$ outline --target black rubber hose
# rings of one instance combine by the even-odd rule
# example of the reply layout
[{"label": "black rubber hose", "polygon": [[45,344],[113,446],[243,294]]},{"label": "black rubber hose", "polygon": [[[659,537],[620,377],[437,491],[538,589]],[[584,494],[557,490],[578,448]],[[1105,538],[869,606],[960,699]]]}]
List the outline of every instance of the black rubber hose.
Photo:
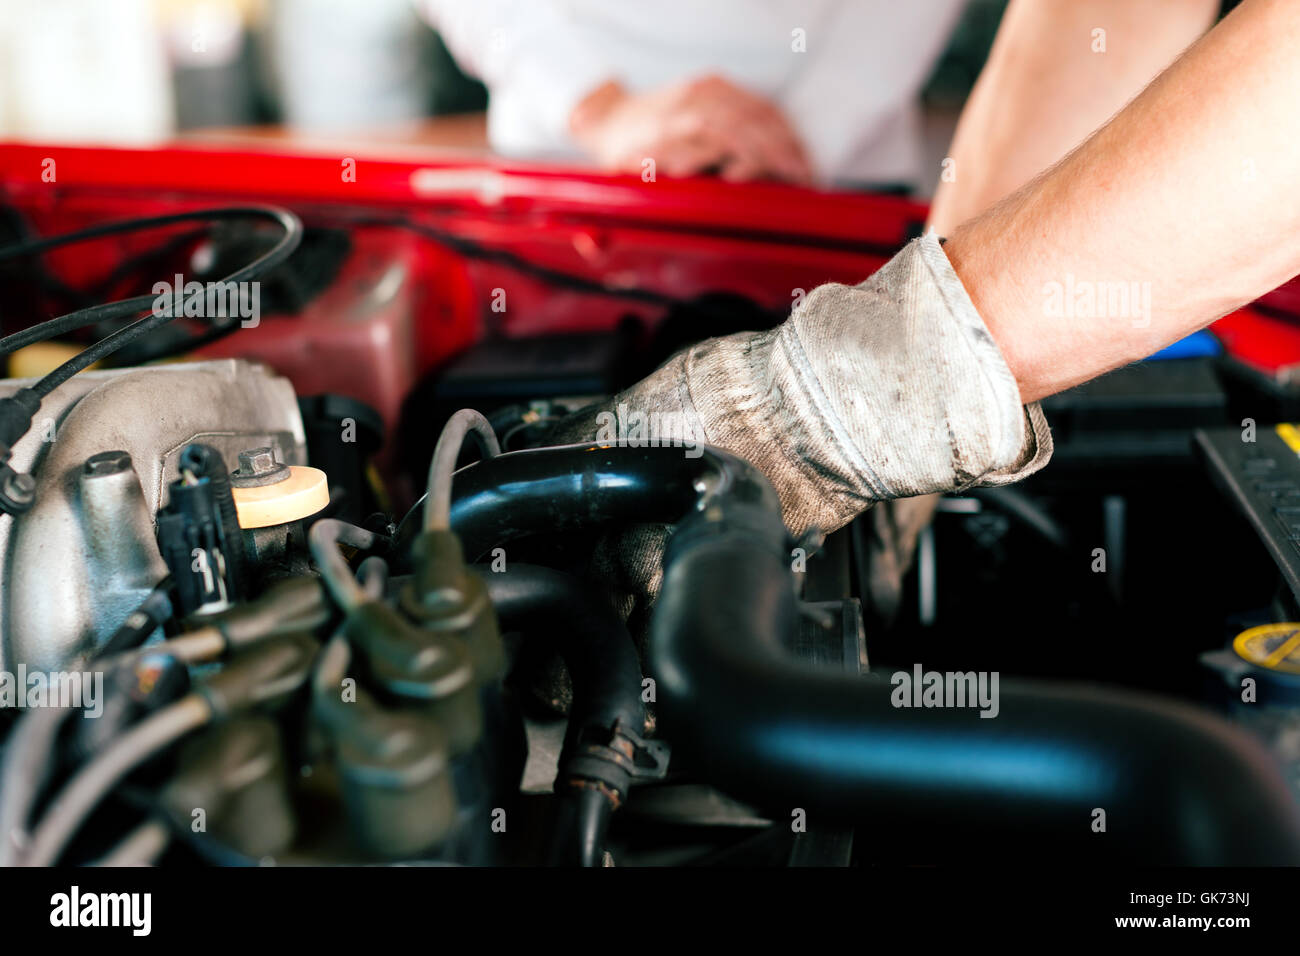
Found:
[{"label": "black rubber hose", "polygon": [[550,853],[550,862],[558,866],[597,867],[602,865],[606,831],[614,808],[602,792],[588,788],[569,791],[558,802]]},{"label": "black rubber hose", "polygon": [[[774,508],[778,505],[774,490],[746,463],[717,449],[695,448],[689,458],[682,448],[632,448],[592,443],[512,452],[474,463],[456,473],[450,524],[461,540],[467,560],[473,561],[507,541],[535,534],[582,529],[614,522],[675,523],[708,498],[721,494],[738,501],[762,501]],[[405,554],[419,529],[423,498],[408,512],[395,536],[395,551]]]},{"label": "black rubber hose", "polygon": [[[574,699],[569,724],[575,734],[587,728],[608,730],[618,725],[638,736],[643,732],[642,674],[636,648],[622,619],[585,584],[569,574],[544,567],[512,563],[506,571],[494,572],[481,568],[473,569],[485,583],[491,601],[504,628],[522,630],[530,635],[542,631],[554,640],[574,684]],[[566,750],[576,741],[566,740]]]},{"label": "black rubber hose", "polygon": [[1073,859],[1120,859],[1150,864],[1229,865],[1300,863],[1300,825],[1295,804],[1271,756],[1258,741],[1203,710],[1156,698],[1080,685],[1002,681],[997,716],[986,720],[975,709],[893,707],[893,682],[837,676],[808,668],[784,654],[779,637],[796,623],[783,528],[773,514],[765,518],[750,507],[720,507],[684,522],[667,550],[664,584],[651,626],[651,654],[664,730],[676,753],[731,795],[773,809],[782,820],[801,807],[813,819],[872,825],[872,831],[943,856],[979,851],[1044,857],[1070,848]]},{"label": "black rubber hose", "polygon": [[[645,716],[642,698],[642,674],[636,648],[623,620],[586,584],[570,575],[545,567],[514,563],[499,573],[480,567],[474,569],[483,581],[503,627],[550,638],[562,656],[573,683],[573,701],[556,783],[557,808],[550,854],[553,862],[560,865],[600,866],[608,820],[626,794],[620,792],[626,782],[621,770],[611,764],[609,776],[600,774],[601,761],[583,761],[580,772],[573,760],[584,740],[606,745],[620,728],[639,737],[643,733]],[[601,776],[599,787],[592,774]]]},{"label": "black rubber hose", "polygon": [[[1070,846],[1108,857],[1128,857],[1151,863],[1229,864],[1300,863],[1300,826],[1295,805],[1274,762],[1260,743],[1203,710],[1142,695],[1047,682],[1001,682],[999,716],[983,720],[974,709],[904,709],[891,706],[891,683],[813,671],[782,654],[780,637],[796,624],[787,539],[772,487],[745,462],[713,449],[692,460],[673,448],[635,449],[585,445],[505,454],[469,467],[457,475],[452,521],[470,555],[527,534],[617,520],[682,522],[665,558],[665,581],[652,623],[651,654],[659,707],[676,754],[733,796],[790,813],[796,807],[835,821],[870,824],[874,832],[915,841],[927,835],[948,849],[982,842],[988,852],[1044,854]],[[1098,810],[1105,812],[1105,831],[1097,832]]]}]

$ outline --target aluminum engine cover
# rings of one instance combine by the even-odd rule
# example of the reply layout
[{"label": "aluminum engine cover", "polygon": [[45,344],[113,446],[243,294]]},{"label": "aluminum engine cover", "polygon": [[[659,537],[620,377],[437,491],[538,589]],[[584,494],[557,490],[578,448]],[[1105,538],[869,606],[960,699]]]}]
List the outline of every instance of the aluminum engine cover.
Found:
[{"label": "aluminum engine cover", "polygon": [[[36,486],[33,508],[18,517],[0,516],[0,670],[12,671],[21,663],[32,669],[54,670],[88,653],[107,638],[167,572],[155,540],[155,515],[167,502],[167,484],[178,476],[177,459],[184,446],[197,440],[217,448],[233,470],[239,450],[272,444],[287,464],[306,464],[305,431],[292,385],[262,365],[231,359],[79,374],[45,399],[28,434],[15,445],[12,466],[33,476]],[[85,461],[94,454],[122,450],[129,454],[135,470],[92,478],[85,474]],[[0,380],[0,397],[33,382],[29,380]]]}]

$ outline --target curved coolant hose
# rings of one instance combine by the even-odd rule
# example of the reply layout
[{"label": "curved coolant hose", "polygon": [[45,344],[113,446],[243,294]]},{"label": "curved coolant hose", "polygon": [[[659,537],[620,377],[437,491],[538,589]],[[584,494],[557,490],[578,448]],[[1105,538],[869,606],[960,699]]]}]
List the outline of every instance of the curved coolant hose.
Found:
[{"label": "curved coolant hose", "polygon": [[662,593],[651,624],[651,650],[664,726],[677,754],[728,793],[771,809],[782,819],[800,807],[813,819],[880,826],[940,854],[958,847],[1041,856],[1069,847],[1077,856],[1155,864],[1227,865],[1300,863],[1300,816],[1276,764],[1258,741],[1203,710],[1155,697],[1086,686],[1029,681],[1000,681],[996,715],[985,719],[975,707],[898,708],[894,681],[837,676],[800,665],[784,652],[781,639],[797,622],[786,535],[776,514],[723,505],[683,522],[668,549]]},{"label": "curved coolant hose", "polygon": [[[1040,681],[1001,681],[998,717],[985,720],[975,709],[894,707],[891,682],[817,672],[784,655],[780,639],[795,626],[796,606],[786,534],[775,494],[764,478],[736,457],[711,449],[690,460],[679,450],[581,445],[505,454],[458,472],[452,522],[470,557],[525,535],[615,521],[682,521],[665,556],[665,581],[652,623],[651,658],[666,737],[699,774],[734,796],[788,814],[801,807],[814,819],[887,826],[892,833],[945,836],[956,846],[983,840],[988,851],[1044,854],[1066,846],[1154,863],[1233,864],[1300,862],[1300,820],[1277,765],[1259,742],[1202,709],[1145,695]],[[1106,832],[1095,831],[1098,809],[1105,812]]]},{"label": "curved coolant hose", "polygon": [[[724,790],[789,816],[794,807],[836,822],[889,824],[890,830],[923,834],[935,845],[960,845],[976,832],[990,849],[1044,853],[1069,845],[1107,857],[1128,857],[1145,863],[1210,865],[1300,862],[1300,830],[1286,786],[1261,745],[1211,715],[1188,706],[1089,687],[1002,681],[996,718],[982,719],[974,709],[900,709],[893,706],[891,682],[848,680],[800,668],[779,650],[778,636],[795,622],[786,561],[775,548],[763,554],[753,542],[717,538],[679,549],[670,559],[650,639],[665,730],[677,752]],[[1098,809],[1105,812],[1105,833],[1093,831]]]},{"label": "curved coolant hose", "polygon": [[[507,541],[532,535],[579,530],[607,524],[637,522],[674,523],[715,494],[766,500],[775,505],[777,500],[769,484],[751,482],[749,466],[730,455],[707,447],[695,447],[687,457],[682,449],[623,447],[593,443],[503,453],[458,470],[450,514],[451,526],[461,541],[466,560],[474,561]],[[421,527],[417,518],[429,503],[427,493],[406,513],[394,535],[392,552],[407,556]]]}]

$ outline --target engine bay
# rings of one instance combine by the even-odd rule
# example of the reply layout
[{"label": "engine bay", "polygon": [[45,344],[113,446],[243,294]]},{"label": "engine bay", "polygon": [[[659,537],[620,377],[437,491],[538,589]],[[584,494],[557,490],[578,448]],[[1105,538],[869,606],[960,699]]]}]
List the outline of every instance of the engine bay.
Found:
[{"label": "engine bay", "polygon": [[[1175,348],[1045,402],[1058,447],[1052,466],[1019,485],[946,495],[927,512],[901,562],[888,542],[908,536],[903,513],[880,507],[832,534],[789,535],[775,488],[747,461],[616,408],[611,440],[557,445],[551,436],[570,413],[620,392],[694,341],[778,324],[803,292],[826,280],[860,281],[921,228],[925,210],[898,197],[814,195],[768,183],[702,193],[693,181],[647,185],[502,163],[350,162],[330,157],[65,149],[50,180],[40,146],[19,146],[0,161],[0,312],[9,372],[0,394],[0,863],[13,864],[289,865],[832,866],[939,863],[986,851],[1028,860],[1220,865],[1300,862],[1300,505],[1299,296],[1289,285]],[[631,551],[654,560],[650,595],[625,580]]]}]

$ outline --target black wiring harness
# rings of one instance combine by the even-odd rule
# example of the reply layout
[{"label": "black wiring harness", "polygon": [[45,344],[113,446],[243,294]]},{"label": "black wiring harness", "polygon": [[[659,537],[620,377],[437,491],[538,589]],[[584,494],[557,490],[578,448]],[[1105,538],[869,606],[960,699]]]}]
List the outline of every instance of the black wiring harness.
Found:
[{"label": "black wiring harness", "polygon": [[[27,433],[43,399],[77,373],[106,358],[132,342],[169,323],[195,298],[182,298],[179,309],[156,308],[157,296],[150,294],[84,308],[45,321],[0,339],[0,355],[108,320],[141,317],[87,347],[35,382],[0,400],[0,512],[13,515],[28,511],[34,500],[35,484],[31,476],[13,469],[9,463],[15,444]],[[124,220],[43,239],[32,239],[0,248],[0,262],[41,255],[50,249],[104,237],[189,222],[240,219],[265,219],[279,226],[284,234],[269,251],[219,281],[222,285],[249,281],[282,264],[298,248],[303,232],[302,222],[292,213],[273,206],[238,206]],[[194,295],[202,299],[204,291]]]}]

